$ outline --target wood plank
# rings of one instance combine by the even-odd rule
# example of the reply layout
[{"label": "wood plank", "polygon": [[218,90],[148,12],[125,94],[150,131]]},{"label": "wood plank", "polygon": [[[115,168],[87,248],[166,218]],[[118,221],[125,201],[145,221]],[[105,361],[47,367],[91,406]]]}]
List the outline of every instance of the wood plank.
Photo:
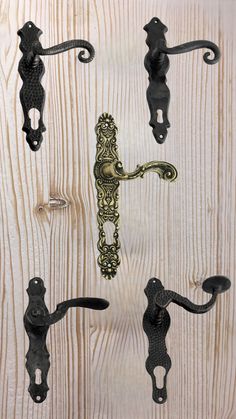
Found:
[{"label": "wood plank", "polygon": [[[233,1],[139,0],[118,1],[112,0],[51,0],[2,0],[0,7],[0,33],[3,40],[0,52],[0,123],[1,135],[0,168],[0,300],[2,304],[0,319],[0,405],[3,417],[9,419],[168,419],[189,418],[232,419],[236,417],[235,394],[235,287],[220,299],[215,309],[204,316],[193,316],[176,307],[171,307],[172,324],[168,339],[168,349],[172,359],[172,368],[168,378],[168,402],[162,406],[155,405],[151,398],[151,381],[144,367],[147,354],[147,340],[142,328],[142,317],[147,303],[143,290],[148,279],[153,276],[159,277],[167,288],[175,290],[199,303],[207,300],[199,287],[205,277],[217,273],[228,275],[233,281],[235,270],[235,117],[235,5]],[[161,159],[174,163],[179,170],[179,180],[173,185],[166,184],[153,175],[120,186],[121,242],[121,264],[116,278],[109,282],[102,278],[96,262],[97,254],[96,195],[93,172],[96,143],[94,127],[100,114],[106,111],[112,114],[119,128],[118,140],[121,159],[128,171],[146,160]],[[44,31],[41,40],[44,47],[78,37],[91,41],[96,48],[96,59],[86,66],[76,60],[77,50],[53,57],[43,57],[46,70],[43,82],[47,93],[44,118],[47,129],[40,151],[32,154],[21,131],[23,116],[18,96],[21,83],[17,70],[20,54],[16,32],[30,18]],[[34,405],[27,392],[28,378],[24,365],[28,343],[22,321],[27,302],[26,290],[29,279],[37,274],[43,278],[47,289],[46,301],[52,311],[60,300],[86,295],[108,298],[112,306],[104,313],[73,309],[64,320],[51,329],[48,341],[51,358],[48,399],[41,405]],[[144,24],[156,15],[169,27],[167,38],[170,46],[195,39],[208,39],[220,44],[223,57],[219,65],[207,66],[202,59],[202,51],[170,57],[171,66],[167,76],[171,92],[170,115],[171,126],[166,143],[161,146],[156,144],[148,125],[149,115],[146,100],[147,74],[142,63],[146,50]],[[50,196],[62,197],[71,204],[65,210],[53,210],[47,206]]]}]

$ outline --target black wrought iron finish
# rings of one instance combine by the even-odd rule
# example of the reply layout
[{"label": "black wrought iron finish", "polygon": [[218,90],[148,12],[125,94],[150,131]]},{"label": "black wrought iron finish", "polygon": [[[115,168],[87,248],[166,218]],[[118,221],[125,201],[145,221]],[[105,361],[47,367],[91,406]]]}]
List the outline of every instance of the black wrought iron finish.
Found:
[{"label": "black wrought iron finish", "polygon": [[[208,293],[212,294],[211,298],[206,304],[200,305],[196,305],[186,298],[170,290],[165,290],[160,280],[156,278],[150,279],[144,291],[148,300],[148,306],[144,314],[143,321],[143,327],[149,341],[149,355],[146,361],[146,368],[151,377],[153,390],[152,395],[154,402],[161,404],[167,400],[167,391],[166,387],[167,379],[167,375],[171,367],[171,360],[167,352],[165,340],[170,324],[170,316],[167,310],[168,305],[172,302],[182,307],[186,310],[192,313],[201,314],[205,313],[213,307],[216,301],[218,294],[225,292],[230,288],[231,284],[230,280],[223,276],[214,276],[205,280],[202,285],[203,290]],[[158,388],[156,384],[156,378],[154,373],[155,367],[163,367],[165,371],[162,388]]]},{"label": "black wrought iron finish", "polygon": [[[65,301],[57,305],[56,310],[50,314],[44,300],[45,290],[43,279],[35,277],[29,281],[29,286],[27,290],[29,297],[29,303],[24,316],[24,324],[26,332],[29,338],[29,349],[26,356],[27,361],[26,366],[30,379],[29,392],[34,402],[39,403],[43,402],[46,399],[49,388],[47,382],[47,377],[50,366],[49,357],[49,353],[47,349],[46,342],[47,334],[50,326],[62,319],[65,315],[69,308],[76,307],[82,307],[97,310],[104,310],[109,306],[109,302],[103,299],[97,298],[78,298]],[[40,375],[40,382],[37,382],[36,376],[39,371]]]},{"label": "black wrought iron finish", "polygon": [[[83,63],[88,63],[93,60],[95,53],[93,46],[88,41],[82,40],[75,40],[67,41],[52,47],[44,49],[40,43],[39,38],[42,33],[40,29],[35,26],[33,22],[29,21],[17,32],[21,39],[20,46],[23,55],[19,63],[18,70],[23,81],[23,84],[20,93],[20,98],[24,114],[24,124],[22,129],[26,134],[26,139],[30,147],[33,151],[37,151],[40,147],[43,138],[42,134],[46,129],[43,120],[43,113],[45,98],[45,92],[41,84],[41,80],[45,70],[44,64],[40,57],[44,55],[52,55],[61,53],[73,48],[83,48],[83,50],[79,52],[78,57],[79,61]],[[32,129],[29,113],[30,109],[38,109],[40,116],[37,129]],[[88,53],[89,56],[85,57],[85,49]]]},{"label": "black wrought iron finish", "polygon": [[[120,181],[125,181],[135,179],[139,177],[143,177],[145,173],[152,172],[156,173],[162,179],[169,182],[173,182],[177,177],[177,169],[171,164],[164,161],[153,161],[138,165],[134,171],[130,172],[125,171],[122,163],[119,159],[117,141],[117,129],[113,117],[107,113],[103,113],[99,118],[98,123],[95,129],[97,137],[97,147],[96,158],[94,167],[95,183],[97,191],[97,198],[98,210],[97,217],[99,233],[98,248],[99,252],[98,263],[101,269],[102,275],[107,279],[112,279],[116,274],[120,261],[118,253],[120,248],[119,235],[119,210],[118,206],[119,192],[118,193]],[[107,244],[106,234],[104,230],[104,226],[106,222],[112,223],[114,227],[113,238],[113,243]]]},{"label": "black wrought iron finish", "polygon": [[149,85],[147,91],[147,99],[150,111],[151,118],[149,124],[153,129],[153,134],[157,142],[160,144],[164,142],[167,136],[167,130],[170,126],[170,123],[168,119],[168,110],[170,98],[170,92],[166,82],[166,74],[169,68],[169,61],[168,54],[179,54],[189,52],[196,49],[203,48],[209,48],[214,54],[213,58],[209,58],[211,52],[206,52],[203,56],[204,61],[208,64],[214,64],[218,62],[220,58],[220,51],[217,45],[210,41],[204,40],[198,40],[186,43],[170,48],[166,47],[166,41],[165,34],[168,29],[156,16],[143,28],[147,33],[146,45],[147,43],[149,50],[145,57],[144,63],[145,67],[149,74]]}]

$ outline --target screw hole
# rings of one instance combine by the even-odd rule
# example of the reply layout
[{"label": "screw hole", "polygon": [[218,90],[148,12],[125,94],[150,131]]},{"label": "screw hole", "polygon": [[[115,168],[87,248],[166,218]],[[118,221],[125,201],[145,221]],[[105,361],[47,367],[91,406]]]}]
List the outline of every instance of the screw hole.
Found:
[{"label": "screw hole", "polygon": [[159,138],[162,139],[165,137],[161,134],[160,136],[159,134]]},{"label": "screw hole", "polygon": [[36,400],[39,401],[41,400],[41,396],[36,396]]},{"label": "screw hole", "polygon": [[163,398],[162,397],[158,397],[158,401],[161,402],[163,401]]},{"label": "screw hole", "polygon": [[35,280],[34,283],[37,284],[38,282],[38,280]]},{"label": "screw hole", "polygon": [[33,26],[30,24],[27,26],[30,28]]}]

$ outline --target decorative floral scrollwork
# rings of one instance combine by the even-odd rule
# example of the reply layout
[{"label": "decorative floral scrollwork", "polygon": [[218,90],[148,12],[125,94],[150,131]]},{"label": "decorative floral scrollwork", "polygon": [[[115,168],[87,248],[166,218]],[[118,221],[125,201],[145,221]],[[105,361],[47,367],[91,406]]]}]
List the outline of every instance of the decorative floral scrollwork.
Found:
[{"label": "decorative floral scrollwork", "polygon": [[[119,225],[118,198],[119,198],[118,191],[120,180],[131,180],[139,177],[143,177],[146,172],[154,172],[158,174],[161,179],[171,182],[177,178],[177,171],[173,165],[169,163],[161,161],[152,161],[138,166],[134,171],[129,173],[124,170],[122,163],[119,159],[116,141],[117,128],[111,115],[104,113],[99,119],[95,130],[97,135],[97,146],[96,159],[94,168],[95,182],[97,192],[98,210],[97,217],[99,233],[98,248],[99,252],[98,263],[101,269],[102,274],[106,279],[110,279],[116,275],[117,269],[120,263],[118,252],[120,247],[118,231]],[[107,221],[114,224],[113,240],[112,244],[108,244],[106,238],[106,234],[104,230],[104,225]]]}]

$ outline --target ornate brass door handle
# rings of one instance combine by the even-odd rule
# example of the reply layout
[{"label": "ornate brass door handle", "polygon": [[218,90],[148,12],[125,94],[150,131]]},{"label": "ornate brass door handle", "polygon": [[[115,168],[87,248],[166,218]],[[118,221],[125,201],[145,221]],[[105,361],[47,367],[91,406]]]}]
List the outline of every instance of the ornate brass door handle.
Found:
[{"label": "ornate brass door handle", "polygon": [[144,63],[145,67],[149,74],[149,85],[147,89],[147,99],[151,118],[149,124],[153,129],[153,134],[156,141],[160,144],[164,142],[167,136],[167,130],[170,126],[170,123],[168,119],[168,110],[170,98],[170,92],[166,82],[166,74],[169,69],[169,61],[168,54],[179,54],[184,53],[201,48],[208,48],[213,52],[214,56],[212,59],[209,58],[210,52],[206,52],[203,56],[204,61],[208,64],[214,64],[218,62],[220,58],[220,51],[217,45],[210,41],[202,40],[198,40],[186,43],[170,48],[166,47],[166,41],[165,34],[168,29],[157,17],[153,17],[149,23],[145,25],[143,29],[147,32],[146,44],[148,45],[149,50],[145,57]]},{"label": "ornate brass door handle", "polygon": [[[99,119],[96,127],[97,141],[97,148],[96,159],[94,169],[94,173],[96,182],[98,210],[97,216],[99,233],[98,248],[99,252],[98,263],[101,269],[101,273],[106,279],[110,279],[116,275],[117,269],[120,262],[118,252],[120,247],[118,231],[119,225],[118,198],[118,194],[119,182],[123,180],[131,180],[139,177],[143,177],[146,172],[154,172],[158,174],[161,179],[171,182],[177,178],[177,171],[172,164],[162,161],[152,161],[138,166],[134,171],[129,173],[124,170],[122,164],[119,159],[116,141],[117,128],[111,115],[104,113]],[[112,245],[107,243],[104,228],[105,222],[111,222],[114,226],[113,241]]]},{"label": "ornate brass door handle", "polygon": [[[167,310],[168,305],[172,302],[192,313],[201,314],[208,312],[215,305],[218,294],[225,292],[230,288],[231,284],[230,280],[223,276],[214,276],[205,280],[202,285],[203,290],[208,293],[212,294],[211,298],[206,304],[200,305],[196,305],[186,298],[170,290],[165,290],[160,280],[156,278],[150,279],[144,291],[148,300],[148,306],[144,314],[143,321],[143,328],[148,338],[149,344],[149,354],[146,363],[146,367],[147,371],[151,377],[153,390],[152,393],[153,400],[157,403],[162,404],[167,400],[167,388],[166,390],[167,375],[171,367],[171,360],[167,352],[165,339],[170,325],[170,316]],[[164,367],[165,373],[163,380],[163,385],[160,389],[157,385],[155,373],[155,367]]]},{"label": "ornate brass door handle", "polygon": [[44,301],[45,290],[43,279],[35,277],[29,281],[29,285],[27,290],[29,297],[29,303],[24,316],[24,324],[26,332],[29,338],[29,349],[26,356],[27,361],[26,366],[30,379],[30,384],[28,390],[34,402],[41,403],[46,399],[49,388],[47,384],[47,377],[50,366],[49,357],[49,353],[47,349],[46,342],[47,334],[50,326],[62,319],[66,314],[69,308],[76,307],[82,307],[97,310],[104,310],[109,306],[109,302],[103,299],[86,297],[87,298],[77,298],[65,301],[57,305],[56,309],[53,313],[49,313],[48,309]]},{"label": "ornate brass door handle", "polygon": [[[23,54],[19,64],[18,70],[23,82],[20,92],[20,99],[24,114],[24,124],[22,129],[26,134],[26,140],[33,151],[39,150],[43,138],[42,134],[46,129],[43,120],[43,112],[45,100],[45,92],[43,87],[41,84],[41,80],[45,70],[44,64],[40,57],[41,56],[58,54],[73,48],[83,48],[78,55],[79,62],[88,63],[94,58],[95,52],[93,47],[88,41],[74,39],[76,40],[67,41],[52,47],[44,49],[40,43],[39,38],[42,33],[40,29],[35,26],[33,22],[29,21],[16,33],[21,37],[20,48]],[[33,127],[29,113],[32,109],[38,111],[39,115],[38,122],[38,126]],[[85,50],[88,52],[88,56],[84,58]]]}]

